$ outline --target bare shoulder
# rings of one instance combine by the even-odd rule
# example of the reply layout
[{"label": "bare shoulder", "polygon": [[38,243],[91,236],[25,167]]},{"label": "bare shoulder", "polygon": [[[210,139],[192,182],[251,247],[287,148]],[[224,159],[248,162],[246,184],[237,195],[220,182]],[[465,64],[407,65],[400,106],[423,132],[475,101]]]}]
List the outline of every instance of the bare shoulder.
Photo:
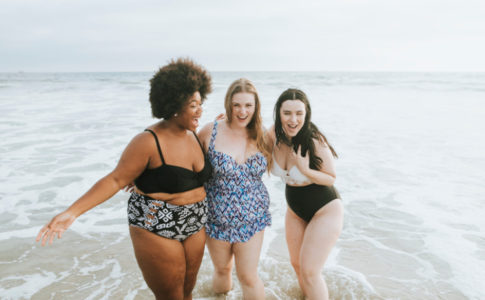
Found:
[{"label": "bare shoulder", "polygon": [[210,122],[206,124],[198,131],[197,135],[199,139],[202,144],[204,149],[206,150],[208,149],[208,145],[209,143],[212,130],[213,130],[214,122]]},{"label": "bare shoulder", "polygon": [[208,137],[212,131],[214,124],[214,122],[210,122],[206,124],[198,131],[198,133],[197,134],[200,139],[204,139]]},{"label": "bare shoulder", "polygon": [[328,145],[320,135],[319,137],[315,138],[313,138],[313,142],[316,147],[319,148],[328,148]]},{"label": "bare shoulder", "polygon": [[316,152],[318,156],[325,160],[332,159],[333,159],[332,151],[331,150],[327,143],[326,143],[322,137],[317,137],[319,138],[313,138],[313,140],[315,147]]},{"label": "bare shoulder", "polygon": [[150,132],[146,131],[144,131],[134,136],[127,146],[128,147],[125,147],[137,152],[149,152],[150,146],[155,145],[155,140],[153,136]]},{"label": "bare shoulder", "polygon": [[270,126],[265,132],[266,135],[270,142],[275,143],[276,139],[275,131],[275,127],[274,124]]},{"label": "bare shoulder", "polygon": [[155,141],[153,137],[150,132],[144,132],[140,133],[133,137],[124,150],[119,161],[117,166],[113,172],[120,178],[127,178],[128,182],[132,180],[141,173],[146,166],[150,158],[151,152],[155,147]]}]

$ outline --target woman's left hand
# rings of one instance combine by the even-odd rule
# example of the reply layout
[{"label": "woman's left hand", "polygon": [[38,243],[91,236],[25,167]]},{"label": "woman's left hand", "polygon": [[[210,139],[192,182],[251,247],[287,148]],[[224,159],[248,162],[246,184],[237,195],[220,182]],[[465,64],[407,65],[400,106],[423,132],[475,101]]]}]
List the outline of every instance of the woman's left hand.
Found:
[{"label": "woman's left hand", "polygon": [[220,113],[216,118],[217,121],[221,121],[226,119],[226,115],[224,113]]},{"label": "woman's left hand", "polygon": [[306,156],[303,157],[301,153],[301,144],[298,148],[296,153],[292,152],[293,157],[295,161],[295,164],[302,174],[305,174],[306,172],[309,168],[309,151],[307,151]]}]

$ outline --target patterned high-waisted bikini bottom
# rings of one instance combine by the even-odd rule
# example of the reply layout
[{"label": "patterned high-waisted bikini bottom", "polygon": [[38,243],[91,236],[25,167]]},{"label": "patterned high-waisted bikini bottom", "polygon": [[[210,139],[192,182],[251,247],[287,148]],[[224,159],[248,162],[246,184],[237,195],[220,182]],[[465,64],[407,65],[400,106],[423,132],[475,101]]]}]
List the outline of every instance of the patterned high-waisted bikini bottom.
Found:
[{"label": "patterned high-waisted bikini bottom", "polygon": [[179,206],[138,194],[133,192],[128,201],[128,221],[130,225],[142,228],[166,238],[183,241],[192,235],[198,232],[204,227],[207,220],[207,209],[206,200],[196,203],[187,205]]}]

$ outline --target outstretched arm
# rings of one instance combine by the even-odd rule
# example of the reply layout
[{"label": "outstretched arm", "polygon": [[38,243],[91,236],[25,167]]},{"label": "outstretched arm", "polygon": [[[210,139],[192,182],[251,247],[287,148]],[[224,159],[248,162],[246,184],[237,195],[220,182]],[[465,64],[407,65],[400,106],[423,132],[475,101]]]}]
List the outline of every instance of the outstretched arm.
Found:
[{"label": "outstretched arm", "polygon": [[150,149],[149,145],[150,141],[149,137],[145,132],[135,137],[128,145],[125,149],[116,168],[110,173],[94,184],[90,189],[63,212],[56,216],[40,230],[37,236],[36,241],[42,240],[43,247],[48,240],[51,245],[56,235],[60,239],[63,233],[74,221],[78,216],[109,199],[117,192],[135,179],[144,169],[149,159],[149,154],[147,149]]}]

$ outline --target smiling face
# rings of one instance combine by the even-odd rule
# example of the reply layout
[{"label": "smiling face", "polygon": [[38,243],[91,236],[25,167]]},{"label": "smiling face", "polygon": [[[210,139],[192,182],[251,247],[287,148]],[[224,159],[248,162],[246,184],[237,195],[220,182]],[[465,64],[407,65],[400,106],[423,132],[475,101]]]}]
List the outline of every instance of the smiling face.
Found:
[{"label": "smiling face", "polygon": [[197,90],[187,101],[175,118],[178,125],[191,131],[195,131],[199,124],[199,119],[202,113],[202,101],[200,93]]},{"label": "smiling face", "polygon": [[232,96],[231,107],[232,112],[231,115],[231,125],[239,127],[247,127],[251,121],[254,115],[255,111],[255,95],[252,93],[243,92],[239,92]]},{"label": "smiling face", "polygon": [[290,138],[296,136],[303,126],[305,122],[305,118],[306,114],[305,104],[300,100],[287,100],[282,103],[280,111],[280,116],[282,128],[287,137]]}]

